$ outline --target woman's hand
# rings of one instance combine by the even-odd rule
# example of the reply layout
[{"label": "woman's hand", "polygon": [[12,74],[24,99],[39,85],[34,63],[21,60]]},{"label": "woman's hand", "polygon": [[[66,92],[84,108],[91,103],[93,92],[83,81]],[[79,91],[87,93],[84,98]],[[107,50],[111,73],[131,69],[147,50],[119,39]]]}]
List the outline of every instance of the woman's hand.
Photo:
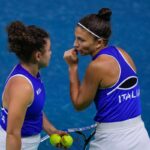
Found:
[{"label": "woman's hand", "polygon": [[53,130],[51,134],[57,134],[61,136],[68,134],[67,133],[67,132],[60,130],[54,129],[56,130]]},{"label": "woman's hand", "polygon": [[65,51],[64,56],[64,58],[67,64],[71,67],[72,66],[76,66],[78,63],[77,51],[73,48],[72,49]]},{"label": "woman's hand", "polygon": [[[53,131],[52,130],[52,134],[57,134],[61,136],[68,134],[67,132],[61,130],[57,130],[57,129]],[[60,143],[55,146],[60,149],[67,150],[67,148]]]}]

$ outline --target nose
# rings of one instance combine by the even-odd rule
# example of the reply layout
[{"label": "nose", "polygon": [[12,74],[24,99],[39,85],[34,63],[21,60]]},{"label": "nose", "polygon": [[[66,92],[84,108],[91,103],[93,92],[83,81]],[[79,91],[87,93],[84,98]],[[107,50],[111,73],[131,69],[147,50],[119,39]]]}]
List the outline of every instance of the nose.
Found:
[{"label": "nose", "polygon": [[51,49],[49,52],[49,57],[51,60],[52,53]]},{"label": "nose", "polygon": [[76,39],[74,42],[74,47],[77,48],[79,47],[79,44]]},{"label": "nose", "polygon": [[52,55],[52,51],[50,49],[49,53],[50,57]]}]

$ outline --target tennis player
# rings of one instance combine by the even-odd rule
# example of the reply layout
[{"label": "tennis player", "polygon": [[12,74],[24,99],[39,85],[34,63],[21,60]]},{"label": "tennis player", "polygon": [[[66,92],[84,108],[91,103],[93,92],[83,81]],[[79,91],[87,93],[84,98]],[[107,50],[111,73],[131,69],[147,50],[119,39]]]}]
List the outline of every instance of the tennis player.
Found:
[{"label": "tennis player", "polygon": [[[79,21],[75,29],[75,35],[74,48],[70,49],[64,53],[64,59],[68,65],[70,81],[70,91],[72,102],[76,110],[82,110],[86,108],[94,101],[96,106],[97,112],[94,119],[98,124],[96,131],[95,138],[90,145],[90,150],[150,150],[150,140],[141,117],[141,107],[140,90],[136,68],[134,63],[131,57],[122,49],[118,47],[111,45],[107,45],[111,34],[111,25],[110,21],[112,13],[110,9],[106,8],[102,8],[97,14],[91,14],[84,17]],[[77,53],[80,53],[82,56],[91,55],[92,59],[91,63],[88,66],[82,83],[81,84],[78,75],[78,58]]]},{"label": "tennis player", "polygon": [[3,91],[2,100],[0,120],[0,150],[37,150],[40,142],[40,133],[43,128],[50,136],[53,132],[61,135],[65,133],[56,129],[48,120],[45,115],[43,111],[43,107],[45,102],[45,91],[44,87],[39,71],[40,69],[48,66],[51,55],[51,51],[50,46],[51,48],[50,38],[48,33],[42,29],[34,25],[30,26],[25,26],[22,22],[16,21],[10,24],[7,29],[8,35],[8,40],[10,51],[16,54],[19,59],[19,64],[16,65],[11,72],[8,77]]}]

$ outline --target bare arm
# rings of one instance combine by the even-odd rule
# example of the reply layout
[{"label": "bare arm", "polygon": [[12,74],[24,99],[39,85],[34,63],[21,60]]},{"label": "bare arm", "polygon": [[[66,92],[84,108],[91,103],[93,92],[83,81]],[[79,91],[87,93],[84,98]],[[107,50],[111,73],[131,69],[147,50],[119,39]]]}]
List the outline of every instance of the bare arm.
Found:
[{"label": "bare arm", "polygon": [[20,77],[15,77],[11,79],[7,85],[6,89],[5,90],[5,95],[7,95],[7,100],[8,114],[7,131],[6,146],[6,150],[20,150],[21,148],[21,130],[26,112],[27,106],[31,103],[33,96],[32,88],[30,84],[24,78]]},{"label": "bare arm", "polygon": [[84,78],[82,83],[80,84],[79,78],[78,75],[78,66],[77,61],[75,61],[75,53],[71,52],[74,50],[68,50],[70,51],[66,51],[64,55],[64,58],[69,66],[69,70],[70,86],[70,93],[72,101],[74,106],[77,110],[81,110],[89,106],[90,104],[93,100],[96,93],[98,87],[100,83],[100,76],[96,73],[97,69],[98,66],[93,63],[91,63],[88,67]]},{"label": "bare arm", "polygon": [[54,127],[52,123],[51,124],[44,113],[43,111],[43,130],[49,135],[56,133],[57,134],[62,135],[66,134],[66,132],[59,130]]},{"label": "bare arm", "polygon": [[[78,96],[79,92],[80,85],[80,81],[78,75],[78,66],[73,66],[75,67],[69,67],[69,71],[70,85],[70,92],[71,98],[72,100],[76,100]],[[74,105],[74,101],[72,101],[73,103]]]},{"label": "bare arm", "polygon": [[47,132],[50,136],[54,131],[55,133],[56,129],[48,120],[45,114],[44,113],[43,111],[43,131],[44,129],[46,133]]},{"label": "bare arm", "polygon": [[80,83],[78,77],[78,72],[77,68],[69,68],[70,86],[70,92],[71,98],[75,108],[78,110],[82,110],[89,106],[93,100],[96,94],[96,92],[100,83],[99,82],[99,78],[96,72],[96,67],[90,64],[88,68],[87,69],[85,76],[81,84]]}]

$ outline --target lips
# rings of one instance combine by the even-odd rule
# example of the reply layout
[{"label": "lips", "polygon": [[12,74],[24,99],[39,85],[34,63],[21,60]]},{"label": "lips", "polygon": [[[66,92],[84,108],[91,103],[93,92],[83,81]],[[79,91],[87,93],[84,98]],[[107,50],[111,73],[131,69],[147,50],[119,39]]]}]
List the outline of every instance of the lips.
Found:
[{"label": "lips", "polygon": [[83,50],[79,49],[76,48],[75,50],[77,53],[78,55],[79,53],[82,54],[85,52]]}]

